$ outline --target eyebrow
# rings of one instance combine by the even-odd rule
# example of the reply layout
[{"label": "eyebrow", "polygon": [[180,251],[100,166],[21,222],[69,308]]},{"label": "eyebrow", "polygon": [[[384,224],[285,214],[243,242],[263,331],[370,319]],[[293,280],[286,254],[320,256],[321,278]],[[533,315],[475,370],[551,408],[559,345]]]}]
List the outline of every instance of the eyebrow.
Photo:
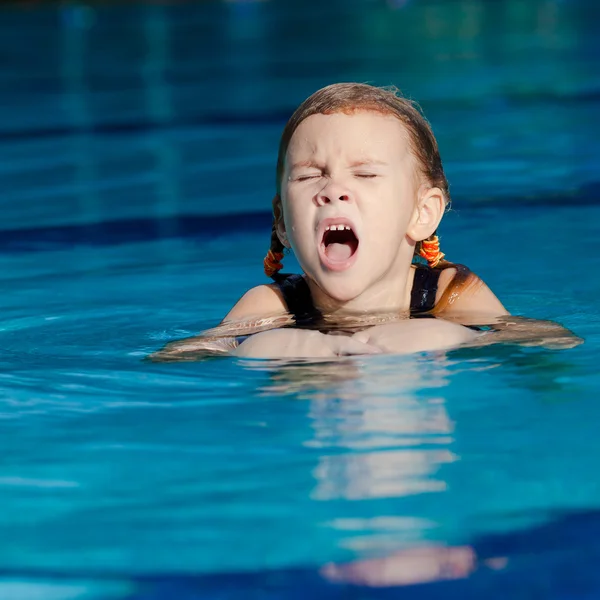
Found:
[{"label": "eyebrow", "polygon": [[388,164],[387,162],[373,159],[365,159],[367,160],[363,160],[353,161],[350,166],[352,167],[367,166],[385,166]]},{"label": "eyebrow", "polygon": [[321,168],[321,165],[320,165],[316,162],[312,160],[305,160],[307,161],[302,161],[294,163],[290,167],[291,170],[298,168],[308,167]]}]

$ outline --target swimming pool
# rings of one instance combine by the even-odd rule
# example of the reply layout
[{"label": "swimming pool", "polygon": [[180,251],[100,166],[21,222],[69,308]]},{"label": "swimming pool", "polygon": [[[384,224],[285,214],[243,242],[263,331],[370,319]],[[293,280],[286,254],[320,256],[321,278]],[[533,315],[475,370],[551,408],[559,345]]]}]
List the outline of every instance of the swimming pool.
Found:
[{"label": "swimming pool", "polygon": [[[3,175],[1,266],[0,443],[0,597],[4,600],[261,598],[596,598],[600,593],[597,559],[600,555],[599,406],[600,315],[598,309],[600,257],[593,250],[600,217],[597,168],[600,151],[594,126],[599,114],[598,41],[591,24],[595,8],[587,2],[479,3],[409,3],[403,8],[359,1],[314,8],[323,19],[337,13],[340,31],[356,36],[356,46],[331,49],[319,62],[317,50],[301,46],[310,34],[289,26],[304,14],[297,5],[268,4],[111,8],[57,15],[54,9],[5,13],[12,32],[17,21],[64,45],[65,56],[25,57],[29,79],[15,77],[1,121],[0,168]],[[165,365],[145,363],[142,358],[165,343],[214,325],[245,289],[263,280],[261,263],[270,230],[269,204],[277,138],[287,111],[301,96],[335,77],[398,83],[424,102],[442,147],[455,201],[441,231],[447,256],[481,274],[514,314],[558,320],[586,339],[584,346],[561,352],[512,346],[453,352],[445,356],[368,357],[317,366],[227,360]],[[120,65],[116,59],[133,22],[143,34],[129,40],[135,49],[148,36],[171,36],[170,55],[135,53]],[[120,34],[104,60],[80,65],[64,61],[74,47],[97,48],[109,33]],[[216,65],[200,60],[215,24],[224,31]],[[433,45],[412,64],[396,62],[419,43],[419,22]],[[241,93],[201,96],[224,77]],[[28,86],[47,101],[45,112],[23,104]],[[123,84],[136,68],[148,77],[139,88]],[[189,22],[201,27],[208,38],[191,42]],[[256,47],[275,23],[285,31]],[[183,62],[184,47],[199,63]]]}]

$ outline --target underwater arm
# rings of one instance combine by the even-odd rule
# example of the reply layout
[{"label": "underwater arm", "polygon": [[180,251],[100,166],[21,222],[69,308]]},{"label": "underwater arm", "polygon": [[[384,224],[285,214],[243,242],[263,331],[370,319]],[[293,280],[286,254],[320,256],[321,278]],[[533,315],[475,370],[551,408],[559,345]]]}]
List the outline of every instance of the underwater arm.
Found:
[{"label": "underwater arm", "polygon": [[173,362],[196,361],[203,358],[218,356],[225,356],[230,354],[237,348],[238,343],[235,337],[207,337],[200,335],[171,342],[158,351],[151,354],[146,359],[152,362]]},{"label": "underwater arm", "polygon": [[478,340],[479,344],[486,345],[497,343],[513,343],[525,346],[539,346],[550,349],[568,349],[582,344],[584,340],[559,323],[553,321],[511,316],[497,318],[490,326],[490,334],[482,337]]},{"label": "underwater arm", "polygon": [[210,357],[231,355],[240,344],[240,336],[247,336],[270,328],[287,324],[286,311],[278,290],[269,285],[261,285],[247,291],[228,313],[219,326],[199,335],[171,342],[158,351],[150,355],[147,359],[153,362],[169,362],[192,361]]}]

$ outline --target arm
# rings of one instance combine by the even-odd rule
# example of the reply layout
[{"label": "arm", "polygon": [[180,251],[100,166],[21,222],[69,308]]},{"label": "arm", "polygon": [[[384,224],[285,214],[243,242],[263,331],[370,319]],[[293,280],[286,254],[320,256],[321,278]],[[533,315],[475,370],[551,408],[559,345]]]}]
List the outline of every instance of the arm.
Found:
[{"label": "arm", "polygon": [[347,335],[324,334],[314,330],[292,329],[275,329],[255,334],[251,336],[233,351],[234,355],[242,357],[274,359],[289,358],[328,358],[340,356],[375,354],[381,353],[380,349]]},{"label": "arm", "polygon": [[149,355],[146,359],[152,362],[173,362],[194,361],[204,358],[227,355],[234,351],[238,345],[235,337],[226,337],[222,338],[214,337],[205,337],[200,335],[168,343],[161,349]]},{"label": "arm", "polygon": [[460,264],[455,267],[444,270],[440,276],[440,281],[434,314],[450,321],[467,325],[489,325],[494,331],[494,335],[480,338],[479,343],[483,344],[498,343],[516,343],[532,346],[542,346],[550,348],[569,348],[581,344],[583,340],[558,323],[550,321],[511,316],[487,285],[476,275]]},{"label": "arm", "polygon": [[549,320],[541,320],[522,317],[508,316],[499,318],[492,326],[493,334],[489,336],[482,336],[478,341],[482,346],[494,343],[513,343],[525,346],[539,346],[550,349],[568,349],[582,344],[584,340],[560,324]]},{"label": "arm", "polygon": [[481,335],[461,325],[440,319],[412,319],[379,325],[359,332],[353,335],[353,339],[377,348],[386,353],[403,354],[431,351],[445,350],[465,344],[473,344]]}]

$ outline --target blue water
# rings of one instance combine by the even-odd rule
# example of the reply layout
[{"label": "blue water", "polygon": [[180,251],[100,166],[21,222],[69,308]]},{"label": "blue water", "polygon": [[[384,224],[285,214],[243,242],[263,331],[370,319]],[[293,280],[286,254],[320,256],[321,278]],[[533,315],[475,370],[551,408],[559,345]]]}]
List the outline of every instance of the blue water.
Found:
[{"label": "blue water", "polygon": [[[600,597],[600,481],[598,477],[600,398],[600,259],[595,249],[600,218],[599,186],[600,46],[596,32],[598,8],[592,1],[340,2],[322,3],[204,3],[169,6],[1,9],[0,44],[7,64],[1,75],[0,150],[0,283],[0,600],[140,600],[346,598],[594,599]],[[277,137],[294,105],[320,85],[345,78],[396,84],[423,103],[439,138],[455,201],[441,228],[444,252],[481,275],[514,314],[559,321],[586,340],[568,352],[506,346],[436,355],[365,357],[316,366],[227,359],[185,364],[151,364],[142,359],[165,343],[215,325],[245,289],[264,281],[261,262],[269,239],[269,212]],[[38,36],[49,50],[40,54],[14,40],[16,30]]]}]

